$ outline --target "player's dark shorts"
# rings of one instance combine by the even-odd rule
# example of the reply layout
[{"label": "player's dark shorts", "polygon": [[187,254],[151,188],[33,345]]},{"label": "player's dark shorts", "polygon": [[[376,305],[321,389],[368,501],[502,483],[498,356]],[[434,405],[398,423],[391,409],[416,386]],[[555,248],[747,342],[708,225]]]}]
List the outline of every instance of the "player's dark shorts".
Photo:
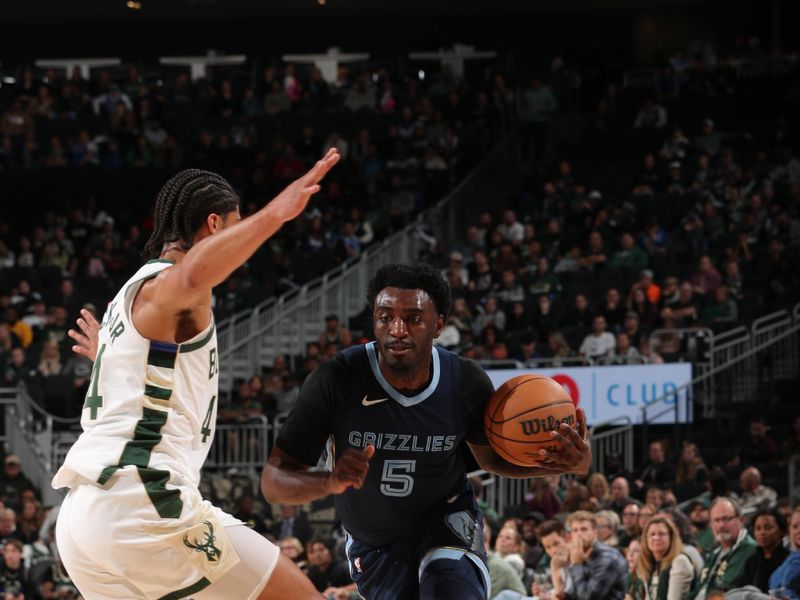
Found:
[{"label": "player's dark shorts", "polygon": [[448,558],[459,562],[457,578],[460,582],[459,590],[467,589],[476,591],[468,596],[463,592],[452,597],[475,599],[486,597],[490,585],[483,538],[483,516],[474,499],[470,485],[452,502],[444,505],[427,517],[408,524],[408,529],[390,545],[381,547],[370,546],[348,536],[346,548],[348,563],[353,580],[357,583],[359,593],[367,600],[409,600],[420,598],[419,582],[424,570],[435,560]]}]

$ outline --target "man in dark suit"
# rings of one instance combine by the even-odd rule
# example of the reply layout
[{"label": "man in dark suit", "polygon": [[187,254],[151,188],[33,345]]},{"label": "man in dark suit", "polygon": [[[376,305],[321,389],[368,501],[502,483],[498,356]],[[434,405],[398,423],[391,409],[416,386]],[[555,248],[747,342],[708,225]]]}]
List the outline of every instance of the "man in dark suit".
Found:
[{"label": "man in dark suit", "polygon": [[306,513],[298,509],[298,506],[282,504],[281,507],[281,519],[273,521],[269,531],[278,539],[289,537],[296,537],[305,545],[307,541],[311,538],[312,532]]}]

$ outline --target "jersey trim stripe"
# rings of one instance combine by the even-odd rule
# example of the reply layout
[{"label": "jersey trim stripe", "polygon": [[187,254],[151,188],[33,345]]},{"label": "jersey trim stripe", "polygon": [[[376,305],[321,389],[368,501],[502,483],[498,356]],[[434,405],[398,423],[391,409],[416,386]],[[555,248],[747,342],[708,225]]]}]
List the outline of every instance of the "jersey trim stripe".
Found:
[{"label": "jersey trim stripe", "polygon": [[207,344],[212,338],[215,332],[215,324],[212,325],[207,334],[201,339],[197,341],[192,343],[186,344],[180,346],[178,352],[181,353],[191,352],[201,348]]},{"label": "jersey trim stripe", "polygon": [[370,342],[365,345],[370,367],[375,377],[380,385],[389,396],[405,407],[413,406],[425,400],[429,397],[434,394],[438,386],[440,378],[440,359],[436,346],[433,347],[432,356],[432,370],[433,372],[430,384],[422,391],[415,396],[409,397],[402,394],[391,385],[385,378],[380,370],[376,346],[376,342]]},{"label": "jersey trim stripe", "polygon": [[199,592],[207,587],[211,582],[206,578],[204,577],[196,583],[183,589],[172,592],[158,599],[161,600],[180,600],[192,594]]},{"label": "jersey trim stripe", "polygon": [[167,412],[144,407],[142,418],[136,423],[133,439],[127,442],[117,464],[103,469],[97,483],[105,484],[115,472],[124,466],[132,465],[139,467],[148,467],[152,450],[162,439],[160,431],[166,422]]},{"label": "jersey trim stripe", "polygon": [[166,401],[169,400],[172,394],[172,390],[170,389],[157,386],[156,385],[146,384],[145,386],[144,395],[156,400]]},{"label": "jersey trim stripe", "polygon": [[175,264],[175,260],[166,259],[162,259],[158,258],[160,259],[152,259],[148,260],[145,264],[161,263]]},{"label": "jersey trim stripe", "polygon": [[183,506],[179,490],[170,490],[165,487],[171,475],[169,471],[149,468],[138,468],[139,475],[144,485],[147,494],[161,518],[179,518],[182,512]]},{"label": "jersey trim stripe", "polygon": [[172,369],[174,368],[178,350],[178,345],[170,343],[150,341],[150,347],[148,352],[147,363],[148,365]]},{"label": "jersey trim stripe", "polygon": [[168,471],[148,468],[152,450],[162,439],[161,431],[167,420],[167,412],[144,407],[142,417],[135,427],[134,438],[127,443],[117,465],[104,468],[97,482],[104,485],[118,469],[130,465],[138,467],[138,472],[146,491],[158,514],[163,518],[176,518],[180,516],[183,505],[179,490],[166,490],[166,484],[170,476]]}]

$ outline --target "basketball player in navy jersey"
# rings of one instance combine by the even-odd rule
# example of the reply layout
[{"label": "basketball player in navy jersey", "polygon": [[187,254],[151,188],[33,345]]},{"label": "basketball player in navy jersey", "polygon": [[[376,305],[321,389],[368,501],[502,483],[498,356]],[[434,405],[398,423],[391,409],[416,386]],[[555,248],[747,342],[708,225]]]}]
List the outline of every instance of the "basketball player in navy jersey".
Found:
[{"label": "basketball player in navy jersey", "polygon": [[[450,306],[450,289],[438,271],[427,265],[392,265],[381,268],[369,285],[368,298],[373,311],[375,342],[348,348],[312,373],[301,389],[297,403],[280,432],[262,476],[262,490],[270,502],[302,504],[332,493],[347,534],[346,552],[351,574],[360,594],[368,600],[483,600],[489,596],[489,579],[484,550],[482,517],[466,477],[466,467],[460,448],[465,440],[480,467],[501,476],[525,478],[557,473],[587,473],[592,459],[583,411],[578,410],[577,430],[564,424],[552,436],[563,444],[557,452],[540,451],[541,465],[529,469],[510,464],[492,450],[485,436],[483,421],[485,407],[494,389],[486,373],[474,362],[432,345],[445,323]],[[311,471],[327,445],[332,471]]]}]

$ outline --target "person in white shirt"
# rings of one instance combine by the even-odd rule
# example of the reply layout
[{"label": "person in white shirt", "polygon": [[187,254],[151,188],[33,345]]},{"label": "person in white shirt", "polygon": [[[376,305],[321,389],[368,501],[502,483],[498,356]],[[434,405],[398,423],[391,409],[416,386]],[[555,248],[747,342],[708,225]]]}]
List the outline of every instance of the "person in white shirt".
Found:
[{"label": "person in white shirt", "polygon": [[514,244],[520,243],[524,238],[524,225],[518,221],[515,211],[509,209],[504,212],[503,223],[498,225],[498,229],[504,238]]},{"label": "person in white shirt", "polygon": [[597,358],[603,356],[610,356],[614,354],[616,347],[616,341],[613,334],[606,330],[606,318],[598,314],[593,321],[593,331],[585,337],[578,352],[582,355],[591,358]]},{"label": "person in white shirt", "polygon": [[755,467],[750,466],[742,471],[740,475],[740,488],[742,492],[740,496],[740,503],[743,511],[748,512],[773,507],[777,501],[777,492],[773,489],[766,486],[762,485],[762,477],[759,470]]}]

